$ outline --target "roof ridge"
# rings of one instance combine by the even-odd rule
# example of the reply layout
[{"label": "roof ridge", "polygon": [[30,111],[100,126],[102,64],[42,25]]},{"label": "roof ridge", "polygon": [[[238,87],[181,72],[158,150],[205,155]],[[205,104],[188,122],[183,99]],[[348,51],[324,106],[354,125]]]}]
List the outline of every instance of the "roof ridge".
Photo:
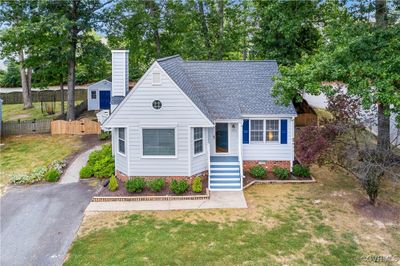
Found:
[{"label": "roof ridge", "polygon": [[158,62],[160,62],[164,61],[178,57],[181,57],[179,56],[181,55],[178,54],[174,55],[166,57],[161,58],[156,60]]},{"label": "roof ridge", "polygon": [[193,62],[200,63],[221,63],[238,62],[244,62],[248,63],[255,62],[278,62],[275,60],[186,60],[183,62],[189,62],[189,63]]}]

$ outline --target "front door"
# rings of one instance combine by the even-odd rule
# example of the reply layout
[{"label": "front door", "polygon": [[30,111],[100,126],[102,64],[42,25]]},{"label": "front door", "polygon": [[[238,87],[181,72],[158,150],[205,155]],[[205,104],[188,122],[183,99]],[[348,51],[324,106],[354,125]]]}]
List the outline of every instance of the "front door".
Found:
[{"label": "front door", "polygon": [[228,129],[229,131],[228,123],[216,123],[215,129],[216,143],[216,153],[228,153],[229,151],[229,136]]},{"label": "front door", "polygon": [[110,91],[100,91],[100,97],[99,101],[100,109],[110,109],[111,94]]}]

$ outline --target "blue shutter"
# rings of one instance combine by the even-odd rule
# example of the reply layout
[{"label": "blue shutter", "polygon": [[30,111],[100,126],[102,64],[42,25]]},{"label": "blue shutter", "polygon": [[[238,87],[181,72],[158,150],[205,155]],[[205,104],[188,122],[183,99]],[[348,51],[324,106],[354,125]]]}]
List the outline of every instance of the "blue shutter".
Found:
[{"label": "blue shutter", "polygon": [[249,144],[249,121],[250,120],[246,119],[244,120],[243,121],[243,135],[242,140],[243,138],[243,144]]},{"label": "blue shutter", "polygon": [[281,144],[287,144],[287,121],[286,119],[282,119],[281,122]]}]

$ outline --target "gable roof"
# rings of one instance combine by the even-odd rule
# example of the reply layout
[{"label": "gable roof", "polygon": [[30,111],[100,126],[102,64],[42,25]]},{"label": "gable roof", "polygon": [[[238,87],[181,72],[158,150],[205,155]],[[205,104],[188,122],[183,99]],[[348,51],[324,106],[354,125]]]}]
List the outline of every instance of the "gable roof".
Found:
[{"label": "gable roof", "polygon": [[279,74],[277,63],[273,60],[257,61],[184,61],[179,55],[168,57],[157,60],[158,63],[171,78],[210,120],[221,119],[239,119],[246,115],[297,115],[292,104],[288,106],[279,105],[275,103],[275,98],[270,94],[274,83],[272,77]]}]

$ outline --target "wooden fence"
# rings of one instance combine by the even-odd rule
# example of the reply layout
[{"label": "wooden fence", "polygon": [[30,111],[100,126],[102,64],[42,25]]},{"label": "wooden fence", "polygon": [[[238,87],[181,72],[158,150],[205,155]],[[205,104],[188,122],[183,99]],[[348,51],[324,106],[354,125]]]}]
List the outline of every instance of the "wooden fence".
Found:
[{"label": "wooden fence", "polygon": [[2,124],[1,131],[1,136],[15,135],[30,134],[39,134],[50,133],[50,129],[51,121],[53,120],[47,119],[43,119],[41,120],[18,121],[14,121],[4,122]]},{"label": "wooden fence", "polygon": [[[32,91],[32,102],[44,102],[61,101],[61,90],[41,90],[39,91]],[[0,98],[3,99],[3,104],[18,104],[23,103],[22,92],[11,92],[7,93],[0,93]],[[75,100],[79,101],[83,101],[87,100],[87,89],[75,89]],[[64,90],[64,98],[67,102],[67,90]]]},{"label": "wooden fence", "polygon": [[298,114],[296,118],[295,119],[295,126],[298,127],[302,127],[314,124],[317,125],[319,123],[317,115],[312,113],[305,113],[301,114]]},{"label": "wooden fence", "polygon": [[100,124],[99,123],[86,118],[82,118],[84,119],[72,121],[56,120],[51,122],[51,134],[68,134],[75,135],[96,134],[100,134],[101,132]]}]

